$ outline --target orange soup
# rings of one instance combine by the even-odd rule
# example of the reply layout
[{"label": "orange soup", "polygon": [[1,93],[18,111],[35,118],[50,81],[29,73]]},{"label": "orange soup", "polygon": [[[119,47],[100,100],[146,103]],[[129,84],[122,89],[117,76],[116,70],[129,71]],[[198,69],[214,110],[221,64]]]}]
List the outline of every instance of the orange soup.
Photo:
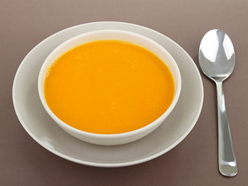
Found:
[{"label": "orange soup", "polygon": [[175,88],[173,77],[168,67],[155,55],[149,51],[136,45],[127,42],[115,41],[110,40],[108,41],[97,41],[81,45],[69,51],[56,60],[47,72],[44,87],[46,101],[49,107],[56,116],[69,125],[83,131],[100,134],[115,134],[127,132],[135,130],[145,126],[157,119],[166,111],[172,102],[174,96]]}]

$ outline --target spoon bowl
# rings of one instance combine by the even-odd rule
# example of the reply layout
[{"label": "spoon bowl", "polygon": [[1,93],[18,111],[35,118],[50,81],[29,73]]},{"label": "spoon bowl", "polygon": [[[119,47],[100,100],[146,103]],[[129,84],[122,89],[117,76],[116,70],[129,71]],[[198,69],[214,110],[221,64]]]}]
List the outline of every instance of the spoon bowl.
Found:
[{"label": "spoon bowl", "polygon": [[234,151],[231,135],[229,124],[227,117],[225,103],[223,88],[222,83],[225,79],[229,77],[233,71],[235,64],[235,54],[233,45],[230,38],[228,36],[224,31],[218,29],[214,29],[206,33],[203,38],[200,45],[199,52],[199,63],[202,70],[205,75],[216,83],[218,112],[218,150],[219,170],[222,175],[226,176],[231,177],[236,175],[238,171],[237,167],[237,163]]},{"label": "spoon bowl", "polygon": [[214,80],[215,81],[222,81],[224,80],[231,75],[235,65],[235,54],[233,45],[230,39],[226,33],[221,30],[212,30],[205,34],[205,35],[202,40],[200,45],[199,56],[199,60],[200,66],[205,75]]}]

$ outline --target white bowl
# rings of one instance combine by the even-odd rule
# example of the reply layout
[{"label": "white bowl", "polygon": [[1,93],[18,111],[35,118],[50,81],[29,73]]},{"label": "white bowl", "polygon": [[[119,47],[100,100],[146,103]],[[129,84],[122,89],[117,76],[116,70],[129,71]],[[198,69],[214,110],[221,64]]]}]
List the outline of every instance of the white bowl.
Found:
[{"label": "white bowl", "polygon": [[[114,30],[101,30],[99,31],[95,31],[82,34],[72,38],[66,41],[53,50],[44,62],[41,68],[38,79],[38,90],[39,94],[42,104],[47,112],[54,121],[65,131],[75,137],[81,140],[91,143],[101,145],[118,145],[127,143],[132,142],[141,138],[152,132],[154,130],[161,125],[174,108],[179,98],[181,90],[181,77],[179,69],[176,62],[166,49],[154,41],[144,36],[134,33],[126,31]],[[169,68],[173,76],[175,85],[175,93],[174,98],[170,106],[158,119],[147,125],[143,127],[136,130],[124,133],[116,134],[98,134],[86,132],[72,127],[61,120],[51,111],[46,102],[44,94],[44,83],[47,71],[54,62],[63,54],[75,47],[87,43],[92,42],[98,40],[112,40],[127,41],[134,44],[138,45],[150,51],[159,57]]]}]

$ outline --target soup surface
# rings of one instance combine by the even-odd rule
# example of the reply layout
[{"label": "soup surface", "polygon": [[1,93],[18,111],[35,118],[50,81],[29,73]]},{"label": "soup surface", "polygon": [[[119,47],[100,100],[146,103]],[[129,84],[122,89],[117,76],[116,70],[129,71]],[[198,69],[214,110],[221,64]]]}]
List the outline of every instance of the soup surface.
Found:
[{"label": "soup surface", "polygon": [[155,55],[149,51],[136,45],[127,42],[115,41],[96,41],[79,46],[69,51],[56,60],[47,72],[44,87],[46,101],[49,107],[56,116],[69,125],[75,128],[88,132],[102,134],[114,134],[128,132],[142,127],[149,124],[161,116],[168,108],[172,102],[174,95],[174,81],[171,73],[167,66]]}]

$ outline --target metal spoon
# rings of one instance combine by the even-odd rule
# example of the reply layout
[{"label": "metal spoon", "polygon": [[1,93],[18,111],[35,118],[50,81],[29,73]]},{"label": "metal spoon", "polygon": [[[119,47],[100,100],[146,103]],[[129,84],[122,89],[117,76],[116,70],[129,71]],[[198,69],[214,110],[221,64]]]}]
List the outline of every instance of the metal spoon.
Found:
[{"label": "metal spoon", "polygon": [[199,60],[200,66],[204,74],[211,79],[216,83],[217,94],[218,114],[218,141],[219,171],[222,175],[226,176],[231,177],[235,176],[238,172],[236,159],[233,146],[232,139],[226,112],[225,102],[223,89],[222,82],[231,75],[235,65],[235,54],[233,45],[230,39],[226,33],[221,30],[216,29],[210,31],[206,33],[202,39],[199,50]]}]

